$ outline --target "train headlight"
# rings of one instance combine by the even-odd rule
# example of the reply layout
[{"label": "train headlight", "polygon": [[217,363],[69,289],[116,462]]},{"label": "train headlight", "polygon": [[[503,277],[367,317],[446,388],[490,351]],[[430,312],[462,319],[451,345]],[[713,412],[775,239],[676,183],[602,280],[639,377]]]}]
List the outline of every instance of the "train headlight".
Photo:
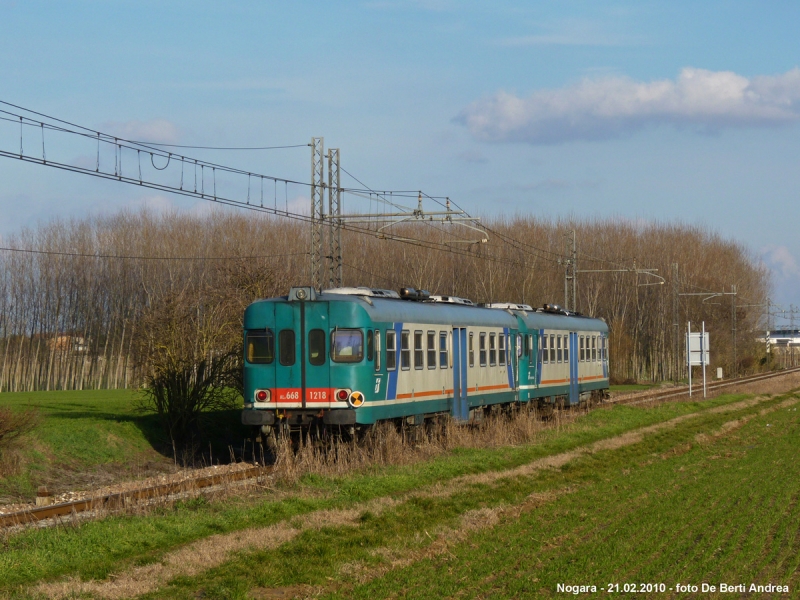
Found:
[{"label": "train headlight", "polygon": [[348,389],[340,389],[336,390],[335,395],[337,401],[347,401],[350,396],[350,390]]},{"label": "train headlight", "polygon": [[348,401],[349,405],[354,408],[357,408],[363,405],[364,401],[364,396],[360,391],[355,391],[350,394]]},{"label": "train headlight", "polygon": [[257,390],[255,394],[255,398],[257,402],[269,402],[271,399],[271,394],[269,390]]}]

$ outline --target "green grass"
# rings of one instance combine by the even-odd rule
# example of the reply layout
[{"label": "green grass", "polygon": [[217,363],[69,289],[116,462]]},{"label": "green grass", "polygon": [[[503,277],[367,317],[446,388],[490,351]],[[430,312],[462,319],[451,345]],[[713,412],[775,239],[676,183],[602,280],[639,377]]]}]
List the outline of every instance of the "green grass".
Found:
[{"label": "green grass", "polygon": [[[31,409],[39,413],[39,422],[35,429],[23,439],[17,451],[21,459],[22,468],[17,474],[0,479],[0,498],[31,500],[38,486],[44,484],[55,493],[73,489],[89,488],[109,484],[116,480],[157,473],[173,464],[172,451],[155,413],[138,410],[141,398],[138,390],[84,390],[78,391],[25,392],[5,392],[0,394],[0,406],[8,406],[16,410]],[[209,414],[210,425],[205,433],[212,445],[212,458],[229,460],[229,445],[240,445],[246,433],[240,423],[237,409]],[[208,461],[208,452],[204,446],[204,459]]]},{"label": "green grass", "polygon": [[[712,414],[707,410],[742,398],[727,396],[703,402],[667,404],[658,408],[622,407],[594,411],[566,430],[548,432],[535,444],[509,448],[459,450],[424,463],[340,477],[307,477],[283,499],[232,500],[227,503],[194,502],[145,517],[117,517],[65,529],[28,531],[7,539],[0,557],[0,593],[23,594],[24,585],[70,573],[100,579],[133,565],[158,562],[166,551],[208,535],[273,524],[316,510],[356,507],[372,499],[390,496],[402,499],[399,505],[378,515],[363,512],[360,524],[306,532],[271,552],[246,552],[198,577],[182,577],[152,597],[195,598],[200,589],[208,597],[245,598],[251,588],[308,585],[337,589],[341,597],[381,597],[406,593],[407,597],[441,597],[468,588],[484,591],[472,595],[506,597],[518,595],[536,597],[552,593],[557,582],[605,584],[609,576],[622,583],[663,572],[682,581],[705,574],[693,565],[702,564],[710,575],[743,576],[745,565],[734,561],[734,547],[761,568],[781,564],[771,576],[783,576],[796,565],[787,557],[798,548],[785,527],[797,528],[796,499],[800,485],[800,472],[783,457],[797,455],[797,412],[777,412],[754,420],[734,433],[699,444],[694,438],[740,416],[753,415],[776,399],[732,413]],[[425,550],[443,527],[456,528],[465,511],[519,505],[534,492],[557,494],[558,499],[449,547],[447,552],[361,584],[341,571],[343,565],[357,563],[367,570],[384,565],[376,549],[385,548],[402,553]],[[689,413],[700,415],[662,433],[649,435],[640,443],[574,460],[561,469],[466,487],[447,497],[415,497],[413,493],[467,474],[504,470],[620,433]],[[779,496],[771,494],[779,478],[786,478]],[[722,559],[734,562],[717,571],[714,566]],[[728,518],[744,506],[741,519]],[[785,460],[776,471],[774,460]]]},{"label": "green grass", "polygon": [[[397,597],[438,598],[465,591],[464,597],[554,597],[557,583],[582,584],[666,583],[668,589],[677,583],[778,583],[798,585],[794,578],[800,563],[800,505],[800,465],[790,457],[797,455],[800,429],[796,412],[785,410],[755,420],[736,433],[707,444],[695,443],[699,424],[676,432],[664,433],[631,448],[582,459],[559,475],[560,485],[576,484],[580,490],[489,531],[471,536],[469,541],[450,548],[449,554],[420,562],[346,591],[349,598],[376,598],[395,592]],[[659,454],[686,444],[692,447],[684,453],[665,457]]]},{"label": "green grass", "polygon": [[[190,598],[201,589],[211,597],[244,597],[247,589],[310,585],[341,588],[325,597],[371,599],[381,597],[440,598],[457,594],[469,597],[544,597],[555,595],[556,583],[605,585],[610,582],[687,582],[720,581],[786,582],[798,566],[800,508],[796,502],[800,489],[800,464],[781,471],[764,467],[791,462],[800,444],[797,412],[784,411],[755,420],[738,433],[701,446],[694,440],[698,434],[713,431],[732,418],[756,414],[762,406],[729,414],[705,415],[667,431],[649,436],[639,444],[578,459],[557,471],[540,472],[530,477],[507,478],[494,485],[473,485],[451,497],[412,499],[376,518],[364,518],[359,527],[339,527],[318,533],[310,531],[276,551],[243,553],[221,567],[194,578],[182,578],[152,597]],[[432,559],[423,559],[362,585],[341,573],[342,565],[359,563],[366,572],[382,564],[374,549],[387,548],[406,553],[429,545],[439,527],[458,527],[458,518],[469,510],[519,504],[531,493],[556,492],[557,499],[452,546]],[[427,539],[421,532],[435,532]]]},{"label": "green grass", "polygon": [[121,468],[127,472],[131,466],[151,461],[163,461],[168,459],[154,450],[154,444],[161,434],[154,416],[135,411],[137,392],[130,390],[85,390],[80,391],[26,392],[7,392],[0,394],[0,405],[20,409],[33,409],[39,413],[39,423],[32,433],[26,437],[21,449],[24,468],[21,474],[0,480],[0,495],[30,496],[39,484],[55,481],[57,488],[59,479],[70,480],[69,474],[86,473],[98,468],[109,470]]}]

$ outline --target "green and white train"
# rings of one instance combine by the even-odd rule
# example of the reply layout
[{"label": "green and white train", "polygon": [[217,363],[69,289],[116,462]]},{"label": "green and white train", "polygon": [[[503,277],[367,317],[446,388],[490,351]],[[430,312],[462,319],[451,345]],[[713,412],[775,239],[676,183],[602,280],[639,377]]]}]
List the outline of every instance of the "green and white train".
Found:
[{"label": "green and white train", "polygon": [[404,288],[401,292],[364,288],[338,288],[319,292],[309,287],[292,287],[288,296],[258,301],[246,308],[244,319],[244,408],[241,421],[266,433],[273,428],[343,427],[352,431],[384,420],[402,420],[419,425],[427,418],[447,414],[460,421],[479,420],[486,409],[494,406],[533,403],[546,412],[557,406],[572,406],[605,396],[608,388],[608,327],[603,320],[583,316],[548,305],[541,309],[510,303],[475,306],[471,301]]}]

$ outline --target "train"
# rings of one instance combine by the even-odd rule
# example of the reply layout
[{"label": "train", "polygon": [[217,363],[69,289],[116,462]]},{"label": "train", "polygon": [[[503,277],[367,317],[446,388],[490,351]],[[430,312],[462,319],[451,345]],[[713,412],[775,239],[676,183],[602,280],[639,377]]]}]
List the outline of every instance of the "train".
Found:
[{"label": "train", "polygon": [[566,311],[553,304],[535,309],[526,304],[504,303],[476,304],[465,298],[436,295],[412,288],[393,290],[353,287],[318,290],[313,287],[292,287],[287,296],[256,301],[245,309],[243,325],[244,358],[243,365],[244,405],[240,420],[259,435],[295,431],[362,431],[383,420],[418,425],[445,415],[464,423],[480,422],[488,411],[508,406],[533,405],[545,415],[558,408],[586,405],[606,397],[609,384],[609,329],[604,320]]}]

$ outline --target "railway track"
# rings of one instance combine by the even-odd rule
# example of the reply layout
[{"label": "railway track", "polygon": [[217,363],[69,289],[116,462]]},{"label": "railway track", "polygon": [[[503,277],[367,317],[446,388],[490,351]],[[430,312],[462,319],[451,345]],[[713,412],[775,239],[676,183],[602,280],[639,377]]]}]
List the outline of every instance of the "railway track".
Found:
[{"label": "railway track", "polygon": [[[689,389],[687,385],[653,391],[649,391],[639,394],[629,394],[616,399],[612,399],[605,404],[631,405],[669,399],[685,396],[688,397]],[[707,392],[715,392],[723,388],[751,383],[785,376],[794,373],[800,372],[800,367],[747,376],[728,380],[712,382],[707,384]],[[702,383],[698,385],[694,383],[692,388],[693,396],[702,399]]]},{"label": "railway track", "polygon": [[123,492],[113,493],[90,498],[38,507],[0,516],[0,527],[5,528],[21,525],[27,525],[46,520],[71,516],[75,514],[90,511],[116,511],[150,500],[194,492],[208,488],[256,478],[269,474],[270,467],[253,466],[248,468],[233,472],[210,475]]},{"label": "railway track", "polygon": [[[66,517],[89,511],[117,511],[150,500],[195,492],[216,486],[239,482],[264,476],[270,473],[270,467],[252,466],[241,470],[227,473],[210,475],[128,491],[108,494],[91,498],[33,508],[0,516],[0,528],[34,524],[41,521]],[[672,388],[627,395],[608,401],[604,405],[631,405],[688,396],[688,385]],[[782,371],[750,376],[707,384],[707,389],[710,393],[727,387],[741,385],[784,376],[800,371],[800,367]],[[696,393],[702,394],[702,388],[695,387]]]}]

